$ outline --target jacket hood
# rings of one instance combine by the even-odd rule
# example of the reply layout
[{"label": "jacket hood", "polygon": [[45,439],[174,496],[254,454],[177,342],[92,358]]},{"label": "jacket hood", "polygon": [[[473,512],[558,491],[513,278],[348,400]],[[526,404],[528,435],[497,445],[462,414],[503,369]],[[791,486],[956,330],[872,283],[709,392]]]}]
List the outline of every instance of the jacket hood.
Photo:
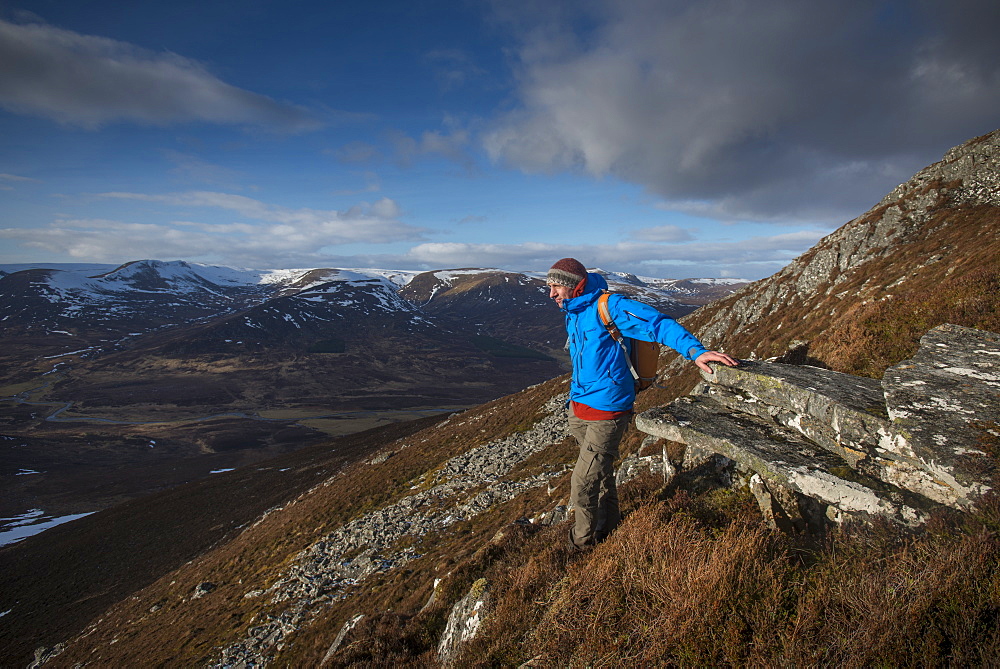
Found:
[{"label": "jacket hood", "polygon": [[593,303],[597,296],[603,291],[608,289],[608,285],[604,276],[592,272],[588,272],[585,286],[583,292],[580,296],[563,301],[562,308],[567,311],[575,311],[586,307]]}]

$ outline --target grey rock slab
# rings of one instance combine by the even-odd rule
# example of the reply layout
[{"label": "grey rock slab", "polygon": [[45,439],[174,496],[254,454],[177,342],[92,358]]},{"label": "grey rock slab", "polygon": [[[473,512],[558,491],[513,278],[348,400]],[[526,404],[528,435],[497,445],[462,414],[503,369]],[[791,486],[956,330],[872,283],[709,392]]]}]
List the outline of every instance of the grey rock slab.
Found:
[{"label": "grey rock slab", "polygon": [[842,447],[866,452],[871,442],[871,434],[888,425],[888,416],[881,384],[878,380],[855,376],[817,367],[753,361],[742,361],[739,367],[713,365],[714,374],[701,373],[704,381],[744,391],[748,403],[758,401],[778,409],[783,409],[804,417],[811,417],[817,430],[822,425],[829,425],[831,438]]},{"label": "grey rock slab", "polygon": [[996,431],[1000,422],[1000,334],[946,324],[929,331],[921,340],[921,346],[914,357],[886,371],[882,382],[895,439],[902,446],[909,449],[925,468],[954,489],[962,504],[969,504],[989,489],[990,461],[981,442],[989,430]]},{"label": "grey rock slab", "polygon": [[444,631],[439,642],[437,651],[440,664],[445,667],[454,666],[455,661],[465,643],[475,637],[484,618],[485,612],[489,602],[490,591],[488,582],[483,578],[479,578],[471,587],[469,592],[453,606]]},{"label": "grey rock slab", "polygon": [[[848,422],[855,429],[844,431],[844,421],[837,421],[837,429],[827,421],[808,412],[809,407],[823,406],[826,410],[818,413],[834,413],[828,397],[821,404],[815,400],[814,391],[806,388],[788,385],[787,379],[777,379],[773,382],[780,385],[761,392],[760,387],[763,375],[744,373],[739,375],[719,374],[726,377],[725,383],[738,385],[722,385],[718,383],[701,383],[692,391],[691,395],[705,395],[733,410],[772,420],[786,427],[796,430],[825,449],[835,453],[855,466],[869,458],[877,451],[869,432],[860,433],[857,420]],[[880,421],[880,427],[888,426],[888,420]]]},{"label": "grey rock slab", "polygon": [[333,657],[342,644],[347,635],[364,618],[364,614],[358,614],[344,623],[341,629],[322,660],[320,666],[325,666]]},{"label": "grey rock slab", "polygon": [[[898,437],[889,422],[880,418],[874,420],[844,405],[828,405],[834,426],[813,415],[788,408],[792,404],[808,404],[808,401],[798,402],[789,401],[780,406],[765,403],[745,390],[716,384],[702,383],[693,390],[692,395],[704,395],[735,411],[751,414],[797,431],[809,440],[844,459],[851,467],[867,475],[924,496],[931,500],[952,506],[962,506],[958,501],[960,497],[952,486],[927,469],[904,441]],[[867,387],[879,382],[869,379],[862,379]],[[800,386],[794,393],[814,392]],[[772,398],[780,396],[780,391],[776,390],[768,394]],[[764,363],[761,367],[767,369],[775,365]],[[737,376],[736,382],[746,378]],[[805,370],[817,370],[806,366]]]},{"label": "grey rock slab", "polygon": [[807,440],[799,433],[757,416],[736,413],[704,396],[681,397],[671,405],[647,410],[636,417],[636,427],[647,433],[720,454],[737,462],[740,467],[757,473],[771,486],[779,486],[812,498],[835,509],[834,521],[843,516],[883,516],[906,525],[915,525],[925,520],[928,506],[924,500],[907,492],[854,471],[843,459]]}]

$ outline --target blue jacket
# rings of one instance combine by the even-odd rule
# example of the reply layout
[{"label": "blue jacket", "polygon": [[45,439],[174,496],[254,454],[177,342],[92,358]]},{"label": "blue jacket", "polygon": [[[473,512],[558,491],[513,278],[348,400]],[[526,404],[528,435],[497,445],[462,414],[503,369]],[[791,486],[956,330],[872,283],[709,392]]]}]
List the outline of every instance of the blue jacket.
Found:
[{"label": "blue jacket", "polygon": [[[607,283],[603,276],[589,272],[584,292],[581,296],[562,301],[562,308],[566,313],[568,344],[573,369],[570,399],[596,409],[608,411],[623,411],[632,409],[635,398],[635,386],[624,351],[608,332],[598,315],[597,301],[602,291],[607,289]],[[609,313],[625,337],[658,342],[673,349],[689,360],[693,360],[708,350],[680,324],[651,307],[618,294],[613,294],[608,303]]]}]

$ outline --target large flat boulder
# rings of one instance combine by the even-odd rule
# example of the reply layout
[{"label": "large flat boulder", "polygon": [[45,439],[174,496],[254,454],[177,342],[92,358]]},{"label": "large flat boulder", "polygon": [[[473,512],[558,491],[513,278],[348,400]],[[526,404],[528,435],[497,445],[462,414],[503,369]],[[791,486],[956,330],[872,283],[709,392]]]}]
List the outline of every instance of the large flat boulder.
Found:
[{"label": "large flat boulder", "polygon": [[985,442],[1000,435],[1000,334],[946,324],[929,331],[921,340],[921,345],[915,357],[885,371],[882,384],[895,442],[918,458],[924,468],[955,491],[960,505],[968,505],[988,489],[994,461],[985,452]]},{"label": "large flat boulder", "polygon": [[828,518],[839,521],[845,517],[886,517],[906,525],[922,523],[932,505],[918,496],[853,470],[846,461],[803,437],[800,433],[758,416],[735,412],[705,396],[686,396],[668,406],[651,409],[636,416],[636,426],[648,434],[687,444],[689,448],[721,454],[736,462],[738,467],[756,473],[766,481],[769,488],[789,490],[815,500],[828,507]]},{"label": "large flat boulder", "polygon": [[701,373],[704,380],[712,387],[722,387],[731,389],[731,398],[723,401],[735,401],[734,407],[760,415],[764,412],[790,426],[796,420],[800,421],[810,437],[822,441],[824,446],[836,451],[849,460],[859,460],[871,453],[878,440],[875,436],[890,425],[881,385],[877,380],[854,376],[816,367],[752,361],[741,361],[740,367],[713,366],[714,374]]},{"label": "large flat boulder", "polygon": [[888,370],[881,381],[847,375],[822,368],[743,360],[738,367],[715,366],[689,396],[639,415],[635,425],[649,434],[687,444],[686,464],[718,454],[735,462],[745,471],[755,473],[750,485],[767,515],[771,500],[786,508],[791,497],[802,496],[831,510],[831,520],[846,516],[884,516],[908,525],[921,522],[929,511],[941,504],[966,510],[990,488],[996,465],[988,450],[1000,437],[1000,335],[946,324],[926,333],[915,357]]},{"label": "large flat boulder", "polygon": [[822,368],[742,360],[739,367],[714,366],[714,374],[701,373],[705,380],[692,393],[707,396],[737,412],[752,414],[795,430],[817,445],[840,456],[853,468],[869,476],[917,493],[937,502],[961,508],[969,503],[966,494],[956,490],[951,480],[929,469],[914,451],[906,437],[898,433],[889,417],[881,381],[854,376]]}]

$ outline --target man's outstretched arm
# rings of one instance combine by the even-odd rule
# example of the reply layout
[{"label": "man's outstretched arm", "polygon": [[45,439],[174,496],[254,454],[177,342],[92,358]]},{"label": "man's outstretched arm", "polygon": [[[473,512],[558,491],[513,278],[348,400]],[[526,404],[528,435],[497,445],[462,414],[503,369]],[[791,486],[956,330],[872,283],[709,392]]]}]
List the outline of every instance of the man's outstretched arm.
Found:
[{"label": "man's outstretched arm", "polygon": [[726,354],[715,351],[706,351],[698,356],[694,362],[699,368],[709,373],[714,373],[707,362],[720,362],[731,367],[740,365],[738,360]]}]

